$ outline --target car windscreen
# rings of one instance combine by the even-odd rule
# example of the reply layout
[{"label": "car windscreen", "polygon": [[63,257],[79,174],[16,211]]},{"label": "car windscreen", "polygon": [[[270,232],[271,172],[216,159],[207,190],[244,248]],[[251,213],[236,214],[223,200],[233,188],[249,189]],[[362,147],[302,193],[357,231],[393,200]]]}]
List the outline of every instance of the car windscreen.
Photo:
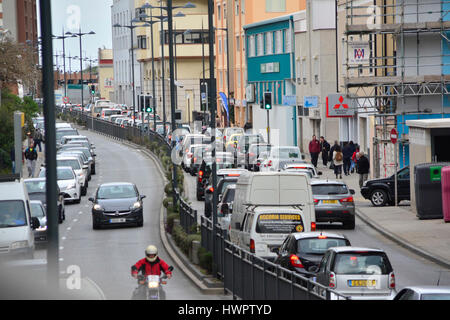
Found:
[{"label": "car windscreen", "polygon": [[97,198],[100,199],[116,199],[133,198],[137,197],[137,194],[135,188],[131,185],[116,185],[112,186],[104,186],[100,187],[97,194]]},{"label": "car windscreen", "polygon": [[284,149],[279,149],[273,150],[273,155],[278,158],[283,159],[289,159],[300,158],[300,154],[298,149],[294,148],[282,148]]},{"label": "car windscreen", "polygon": [[4,228],[25,226],[27,223],[25,209],[24,202],[20,200],[7,200],[5,201],[0,201],[0,228]]},{"label": "car windscreen", "polygon": [[45,216],[45,214],[41,205],[37,203],[30,203],[31,216],[34,217],[40,218]]},{"label": "car windscreen", "polygon": [[26,181],[25,183],[27,190],[28,193],[45,193],[46,191],[46,181]]},{"label": "car windscreen", "polygon": [[386,275],[393,271],[390,263],[385,253],[381,252],[342,252],[336,254],[333,271],[337,274],[363,274],[368,275],[372,274],[381,275]]},{"label": "car windscreen", "polygon": [[302,232],[304,229],[302,218],[300,214],[279,214],[275,213],[273,214],[263,214],[259,215],[256,226],[256,233],[273,234],[289,234],[295,232]]},{"label": "car windscreen", "polygon": [[67,136],[71,136],[78,135],[78,132],[75,130],[57,130],[56,133],[56,139],[57,141],[61,140],[62,137]]},{"label": "car windscreen", "polygon": [[75,178],[72,171],[68,169],[59,169],[58,167],[57,172],[57,179],[60,180],[73,180]]},{"label": "car windscreen", "polygon": [[80,170],[81,168],[79,162],[76,160],[57,160],[57,166],[66,166],[74,168],[72,169],[75,170]]},{"label": "car windscreen", "polygon": [[305,254],[316,254],[323,255],[329,248],[341,246],[349,246],[348,240],[339,238],[321,238],[317,237],[315,238],[311,238],[301,239],[297,240],[297,252]]},{"label": "car windscreen", "polygon": [[350,193],[346,185],[336,184],[320,184],[316,185],[312,185],[312,191],[313,195],[336,195],[346,194]]},{"label": "car windscreen", "polygon": [[71,150],[75,151],[79,151],[83,152],[83,153],[86,158],[92,157],[92,156],[90,152],[86,147],[86,149],[82,148],[67,148],[63,150],[66,151],[70,152]]},{"label": "car windscreen", "polygon": [[119,115],[117,114],[121,114],[121,110],[105,110],[104,112],[104,116],[109,116],[114,114]]},{"label": "car windscreen", "polygon": [[225,203],[229,203],[234,201],[235,194],[235,190],[237,189],[229,189],[224,196],[224,198],[223,202]]},{"label": "car windscreen", "polygon": [[95,112],[93,113],[101,113],[102,109],[106,108],[104,107],[106,106],[101,107],[103,106],[96,106],[98,107],[94,107],[93,111]]},{"label": "car windscreen", "polygon": [[221,192],[218,194],[223,194],[225,191],[227,187],[228,186],[234,184],[238,183],[237,182],[237,178],[236,180],[227,181],[229,180],[223,182],[222,187],[222,189],[218,191]]}]

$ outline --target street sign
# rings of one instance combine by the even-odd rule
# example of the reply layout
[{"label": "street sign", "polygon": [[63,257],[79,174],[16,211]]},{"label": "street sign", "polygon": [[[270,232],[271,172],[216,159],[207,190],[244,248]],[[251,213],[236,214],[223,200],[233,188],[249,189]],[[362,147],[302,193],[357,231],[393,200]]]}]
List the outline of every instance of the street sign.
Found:
[{"label": "street sign", "polygon": [[64,104],[68,104],[69,102],[69,97],[65,96],[64,98],[63,96],[63,102]]},{"label": "street sign", "polygon": [[282,98],[282,102],[283,106],[296,106],[297,99],[296,95],[283,95]]},{"label": "street sign", "polygon": [[356,113],[357,108],[356,106],[355,99],[348,98],[346,95],[340,94],[330,94],[326,99],[327,117],[353,117]]},{"label": "street sign", "polygon": [[398,133],[396,129],[394,128],[393,128],[390,133],[390,138],[392,143],[395,144],[397,143],[398,139]]},{"label": "street sign", "polygon": [[306,108],[314,108],[318,107],[318,96],[304,96],[303,99],[303,107]]}]

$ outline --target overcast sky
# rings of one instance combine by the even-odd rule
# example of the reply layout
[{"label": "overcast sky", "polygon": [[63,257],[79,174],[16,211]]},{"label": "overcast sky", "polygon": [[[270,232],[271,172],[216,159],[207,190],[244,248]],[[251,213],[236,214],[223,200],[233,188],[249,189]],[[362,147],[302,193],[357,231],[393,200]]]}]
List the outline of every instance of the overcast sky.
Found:
[{"label": "overcast sky", "polygon": [[[112,48],[111,17],[111,7],[114,0],[51,0],[52,10],[52,30],[54,35],[58,36],[62,34],[64,27],[64,32],[78,32],[80,25],[82,33],[93,31],[97,34],[94,35],[86,35],[82,37],[83,58],[87,57],[93,59],[98,59],[98,49],[103,47]],[[65,46],[66,56],[80,56],[79,37],[75,38],[69,38],[65,39]],[[53,40],[53,50],[58,52],[58,55],[62,54],[62,40]],[[79,71],[79,62],[72,61],[72,71]],[[62,70],[62,58],[58,58],[60,67]],[[66,61],[66,69],[68,72],[68,58]],[[39,1],[37,1],[38,11],[39,16]]]}]

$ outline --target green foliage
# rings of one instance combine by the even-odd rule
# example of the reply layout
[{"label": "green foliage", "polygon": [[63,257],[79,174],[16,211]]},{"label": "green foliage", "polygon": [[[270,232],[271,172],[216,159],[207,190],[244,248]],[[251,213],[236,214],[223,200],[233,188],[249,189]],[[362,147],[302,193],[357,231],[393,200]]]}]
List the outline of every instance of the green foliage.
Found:
[{"label": "green foliage", "polygon": [[208,273],[211,273],[212,271],[212,254],[204,248],[202,247],[200,247],[198,253],[199,262],[201,267],[205,269]]},{"label": "green foliage", "polygon": [[189,235],[185,232],[181,226],[178,225],[173,227],[173,230],[172,235],[174,240],[179,248],[187,255],[188,255],[190,250],[192,246],[192,242],[195,241],[200,241],[202,237],[198,234],[189,234]]}]

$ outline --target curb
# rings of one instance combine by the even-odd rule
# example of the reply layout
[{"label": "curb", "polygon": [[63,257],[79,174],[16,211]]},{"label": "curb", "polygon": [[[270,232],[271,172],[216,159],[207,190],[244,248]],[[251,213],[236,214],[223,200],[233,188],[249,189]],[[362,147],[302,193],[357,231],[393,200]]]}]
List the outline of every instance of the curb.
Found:
[{"label": "curb", "polygon": [[358,217],[371,227],[387,238],[396,243],[402,247],[416,254],[437,264],[443,267],[450,269],[450,262],[439,256],[435,255],[412,244],[399,236],[392,233],[381,226],[364,214],[361,210],[357,208],[355,212]]}]

